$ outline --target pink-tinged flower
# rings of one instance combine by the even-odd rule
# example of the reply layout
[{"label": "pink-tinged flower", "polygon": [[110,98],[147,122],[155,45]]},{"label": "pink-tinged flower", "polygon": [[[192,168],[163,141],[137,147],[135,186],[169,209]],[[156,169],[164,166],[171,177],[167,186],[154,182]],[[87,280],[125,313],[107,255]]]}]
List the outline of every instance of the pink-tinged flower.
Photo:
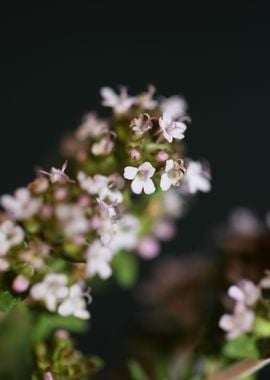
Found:
[{"label": "pink-tinged flower", "polygon": [[16,292],[20,293],[25,292],[28,288],[30,284],[29,279],[22,275],[18,275],[14,280],[12,284],[12,289]]},{"label": "pink-tinged flower", "polygon": [[42,282],[37,283],[33,285],[30,291],[31,296],[34,300],[39,301],[43,301],[46,307],[50,311],[55,312],[57,309],[58,303],[66,298],[69,294],[69,290],[67,284],[68,280],[66,274],[54,273],[50,273],[45,276]]},{"label": "pink-tinged flower", "polygon": [[103,87],[100,92],[103,99],[102,101],[102,105],[104,106],[113,108],[116,113],[118,114],[122,114],[128,111],[132,105],[136,103],[136,98],[132,97],[128,95],[126,87],[121,87],[120,89],[120,93],[119,95],[112,89],[108,87]]},{"label": "pink-tinged flower", "polygon": [[38,198],[34,198],[31,193],[27,188],[20,188],[15,191],[14,196],[9,195],[5,195],[1,197],[1,203],[2,207],[12,215],[15,219],[19,220],[31,218],[33,216],[38,212],[41,206],[41,200]]},{"label": "pink-tinged flower", "polygon": [[151,178],[154,174],[156,169],[153,167],[151,163],[146,161],[137,168],[131,166],[127,166],[124,171],[124,177],[129,180],[132,180],[131,186],[132,190],[135,194],[139,194],[143,191],[147,194],[151,194],[155,192],[155,186],[153,181]]},{"label": "pink-tinged flower", "polygon": [[[90,314],[88,310],[86,308],[86,301],[84,297],[87,295],[83,292],[81,287],[79,284],[75,284],[71,286],[70,286],[67,297],[60,304],[57,309],[58,313],[62,316],[68,316],[72,315],[78,318],[83,319],[88,319],[90,318]],[[87,296],[89,302],[91,301],[91,297],[88,293]]]},{"label": "pink-tinged flower", "polygon": [[54,380],[54,378],[51,372],[49,371],[47,371],[44,375],[43,380]]},{"label": "pink-tinged flower", "polygon": [[179,121],[173,121],[169,114],[165,113],[164,113],[162,117],[159,118],[159,124],[164,138],[170,143],[174,140],[172,139],[180,140],[184,139],[184,131],[185,133],[187,127],[186,126],[183,122]]},{"label": "pink-tinged flower", "polygon": [[10,220],[6,220],[0,224],[0,256],[3,256],[7,254],[10,249],[14,246],[18,245],[23,241],[24,237],[24,233],[22,229],[22,228],[14,224],[14,222]]},{"label": "pink-tinged flower", "polygon": [[233,314],[226,314],[221,317],[219,321],[219,327],[226,332],[226,336],[228,340],[232,340],[236,338],[241,335],[251,331],[252,329],[255,317],[254,312],[246,307],[243,303],[238,302],[235,306]]},{"label": "pink-tinged flower", "polygon": [[255,305],[258,300],[260,296],[260,289],[252,282],[248,280],[240,280],[237,285],[235,285],[231,286],[228,290],[228,295],[232,298],[237,302],[239,302],[243,303],[248,306],[252,306]]},{"label": "pink-tinged flower", "polygon": [[148,91],[144,92],[141,94],[137,96],[137,104],[143,109],[148,110],[152,110],[156,108],[158,104],[158,103],[153,97],[156,91],[155,87],[153,85],[149,85],[148,87]]},{"label": "pink-tinged flower", "polygon": [[187,167],[187,169],[185,174],[183,178],[183,187],[186,191],[187,192],[193,194],[199,192],[197,191],[208,192],[211,190],[211,182],[210,184],[211,176],[209,170],[209,169],[203,167],[202,163],[194,161],[190,161]]},{"label": "pink-tinged flower", "polygon": [[179,96],[173,96],[166,99],[166,98],[161,101],[160,107],[162,111],[162,113],[167,113],[173,120],[177,120],[185,115],[187,108],[187,104],[184,98],[183,98]]},{"label": "pink-tinged flower", "polygon": [[56,183],[65,184],[69,182],[69,183],[73,183],[74,181],[69,178],[65,172],[67,167],[67,161],[65,161],[61,169],[56,168],[52,167],[50,171],[51,172],[45,172],[47,171],[40,170],[40,174],[41,173],[48,176],[50,179],[51,183]]},{"label": "pink-tinged flower", "polygon": [[138,246],[138,255],[145,259],[151,259],[157,257],[160,252],[160,245],[158,241],[158,240],[153,237],[149,236],[145,236],[147,237],[142,238],[139,243]]},{"label": "pink-tinged flower", "polygon": [[167,191],[171,186],[179,186],[180,184],[181,179],[182,179],[186,169],[185,168],[182,160],[176,161],[175,161],[171,159],[166,161],[165,171],[161,176],[160,186],[163,191]]},{"label": "pink-tinged flower", "polygon": [[141,136],[151,129],[153,125],[151,119],[151,118],[148,114],[144,113],[135,118],[131,121],[130,126],[131,129],[136,135]]},{"label": "pink-tinged flower", "polygon": [[103,134],[108,133],[109,129],[107,122],[98,119],[95,113],[88,113],[83,119],[82,123],[79,127],[75,134],[76,138],[80,141],[83,141],[89,138],[96,138]]},{"label": "pink-tinged flower", "polygon": [[96,156],[105,155],[109,155],[111,152],[114,146],[114,143],[109,136],[106,136],[99,141],[93,144],[91,150],[92,154]]},{"label": "pink-tinged flower", "polygon": [[110,265],[112,258],[112,253],[111,249],[103,245],[101,241],[97,239],[93,241],[93,242],[89,247],[86,253],[86,259],[87,261],[86,266],[87,272],[90,276],[99,275],[101,279],[106,279],[110,277],[112,273],[112,270]]}]

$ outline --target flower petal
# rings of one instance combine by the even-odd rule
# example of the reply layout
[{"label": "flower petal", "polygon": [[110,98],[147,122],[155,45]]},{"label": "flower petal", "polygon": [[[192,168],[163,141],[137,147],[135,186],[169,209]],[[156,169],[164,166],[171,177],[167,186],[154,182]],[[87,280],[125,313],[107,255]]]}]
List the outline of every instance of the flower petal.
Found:
[{"label": "flower petal", "polygon": [[138,171],[138,168],[130,166],[126,166],[128,167],[125,167],[124,172],[124,178],[131,180],[133,180],[135,177]]}]

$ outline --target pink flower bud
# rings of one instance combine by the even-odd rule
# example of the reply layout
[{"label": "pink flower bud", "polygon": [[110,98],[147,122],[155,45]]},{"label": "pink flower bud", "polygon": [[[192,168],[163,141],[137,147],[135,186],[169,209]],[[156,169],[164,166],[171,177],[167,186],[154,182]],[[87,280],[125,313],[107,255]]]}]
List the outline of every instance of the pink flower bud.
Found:
[{"label": "pink flower bud", "polygon": [[155,157],[158,162],[162,162],[168,160],[169,156],[167,152],[163,151],[161,151],[157,153],[156,157]]},{"label": "pink flower bud", "polygon": [[67,331],[63,329],[60,329],[55,332],[55,336],[59,338],[68,339],[70,336],[68,332],[69,331]]},{"label": "pink flower bud", "polygon": [[140,152],[136,149],[131,149],[129,153],[130,157],[134,160],[138,160],[141,156]]},{"label": "pink flower bud", "polygon": [[146,236],[148,237],[144,237],[139,243],[138,248],[138,253],[142,258],[146,259],[150,259],[154,258],[159,254],[160,250],[160,246],[157,240],[154,238],[150,236]]},{"label": "pink flower bud", "polygon": [[29,280],[25,277],[22,275],[18,275],[14,280],[12,284],[12,289],[16,292],[20,293],[26,291],[28,289],[29,285]]},{"label": "pink flower bud", "polygon": [[45,219],[50,219],[52,217],[53,213],[53,208],[49,205],[45,205],[41,208],[40,212],[40,216],[44,219],[47,220]]},{"label": "pink flower bud", "polygon": [[54,380],[54,378],[51,372],[49,371],[48,370],[45,374],[43,379],[46,380]]},{"label": "pink flower bud", "polygon": [[87,207],[90,205],[90,200],[89,196],[85,195],[81,196],[78,200],[78,202],[79,206],[84,207],[82,208]]},{"label": "pink flower bud", "polygon": [[62,201],[66,198],[67,194],[67,192],[66,188],[61,187],[57,189],[56,189],[54,193],[54,199],[57,201]]},{"label": "pink flower bud", "polygon": [[100,217],[96,215],[92,217],[90,223],[90,224],[93,229],[97,229],[101,227],[102,221]]}]

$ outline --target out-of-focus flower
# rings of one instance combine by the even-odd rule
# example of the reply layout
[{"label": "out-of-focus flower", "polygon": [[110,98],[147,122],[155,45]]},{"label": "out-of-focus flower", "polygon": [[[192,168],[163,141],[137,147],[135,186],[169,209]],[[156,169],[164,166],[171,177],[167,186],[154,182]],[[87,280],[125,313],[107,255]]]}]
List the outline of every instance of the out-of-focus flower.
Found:
[{"label": "out-of-focus flower", "polygon": [[65,184],[69,182],[72,183],[75,181],[71,180],[65,172],[67,167],[67,161],[65,161],[61,169],[60,169],[53,167],[51,168],[50,172],[48,172],[41,170],[39,172],[49,177],[52,184],[55,183]]},{"label": "out-of-focus flower", "polygon": [[177,191],[173,188],[172,188],[167,191],[163,193],[162,194],[161,202],[166,215],[170,217],[177,218],[182,217],[185,212],[186,207],[186,203]]},{"label": "out-of-focus flower", "polygon": [[[88,319],[90,318],[90,314],[86,307],[85,295],[82,290],[81,286],[78,284],[74,284],[69,288],[67,297],[65,298],[63,302],[61,302],[58,308],[58,313],[62,316],[68,316],[72,315],[78,318],[83,319]],[[88,295],[89,302],[92,298]]]},{"label": "out-of-focus flower", "polygon": [[155,192],[155,186],[152,179],[151,178],[154,174],[155,173],[155,169],[150,162],[145,162],[138,167],[138,168],[130,166],[127,166],[124,171],[124,177],[129,180],[132,180],[131,186],[132,190],[135,194],[140,194],[143,190],[146,194],[150,194]]},{"label": "out-of-focus flower", "polygon": [[67,284],[67,277],[65,274],[55,273],[50,273],[45,276],[42,282],[37,283],[33,285],[30,291],[31,297],[35,300],[44,302],[46,307],[49,311],[54,312],[57,310],[58,303],[66,298],[69,294],[69,290]]},{"label": "out-of-focus flower", "polygon": [[23,241],[24,237],[24,233],[21,227],[18,226],[14,224],[14,222],[10,220],[6,220],[0,224],[0,256],[5,256],[10,249],[10,248],[19,244]]},{"label": "out-of-focus flower", "polygon": [[7,259],[1,258],[0,259],[0,272],[4,272],[9,269],[10,265]]},{"label": "out-of-focus flower", "polygon": [[176,227],[174,223],[172,221],[168,220],[162,220],[160,221],[154,225],[153,232],[156,237],[161,240],[166,241],[172,239],[176,232]]},{"label": "out-of-focus flower", "polygon": [[270,289],[270,271],[268,270],[266,270],[265,273],[265,275],[261,280],[259,284],[260,288],[265,289]]},{"label": "out-of-focus flower", "polygon": [[135,118],[131,121],[130,126],[131,130],[137,135],[140,136],[142,135],[151,129],[153,125],[151,119],[151,117],[146,113],[144,113]]},{"label": "out-of-focus flower", "polygon": [[115,253],[124,250],[129,251],[135,249],[138,242],[139,236],[138,237],[139,232],[140,224],[138,219],[134,216],[130,214],[126,214],[121,217],[118,223],[115,224],[115,232],[109,244],[110,249]]},{"label": "out-of-focus flower", "polygon": [[168,153],[164,151],[161,151],[157,153],[156,157],[155,157],[158,162],[163,162],[168,160],[169,158],[169,157]]},{"label": "out-of-focus flower", "polygon": [[99,141],[93,144],[92,148],[91,149],[92,154],[96,156],[105,155],[107,155],[111,153],[114,146],[114,144],[110,137],[108,136],[106,136]]},{"label": "out-of-focus flower", "polygon": [[241,302],[248,306],[253,306],[258,300],[260,296],[260,289],[251,281],[243,279],[244,280],[239,281],[237,285],[234,285],[230,287],[227,294],[237,302]]},{"label": "out-of-focus flower", "polygon": [[151,110],[155,109],[158,105],[158,103],[153,97],[156,91],[155,87],[153,85],[149,85],[148,87],[148,91],[144,92],[141,94],[137,96],[137,100],[136,102],[140,108],[147,110]]},{"label": "out-of-focus flower", "polygon": [[186,169],[185,168],[182,160],[178,161],[175,161],[171,159],[166,161],[165,171],[162,175],[161,177],[160,186],[163,191],[167,191],[171,186],[179,186],[180,184],[181,179],[182,179]]},{"label": "out-of-focus flower", "polygon": [[211,178],[210,173],[208,169],[203,167],[202,163],[198,161],[190,161],[187,167],[186,172],[183,178],[183,187],[186,191],[187,192],[193,194],[197,193],[199,191],[205,192],[209,192],[211,189],[211,185],[210,180]]},{"label": "out-of-focus flower", "polygon": [[106,279],[110,277],[112,273],[112,269],[111,268],[110,263],[112,259],[112,253],[111,249],[103,245],[100,240],[96,239],[98,240],[93,241],[89,247],[86,253],[86,257],[87,261],[86,266],[87,273],[91,276],[98,274],[102,279]]},{"label": "out-of-focus flower", "polygon": [[30,283],[29,279],[22,275],[18,275],[13,281],[12,285],[12,289],[16,292],[20,293],[25,292],[28,288],[30,284]]},{"label": "out-of-focus flower", "polygon": [[54,378],[51,372],[49,371],[47,371],[44,375],[44,376],[43,380],[54,380]]},{"label": "out-of-focus flower", "polygon": [[122,87],[120,88],[120,92],[119,96],[114,90],[109,87],[103,87],[100,92],[103,99],[102,101],[102,105],[107,107],[111,107],[118,114],[122,114],[128,111],[132,105],[136,103],[136,98],[128,96],[127,89],[126,87]]},{"label": "out-of-focus flower", "polygon": [[142,238],[139,243],[138,246],[138,254],[145,259],[151,259],[157,257],[160,252],[160,245],[158,241],[158,240],[151,236],[145,236],[147,237]]},{"label": "out-of-focus flower", "polygon": [[81,188],[87,192],[92,195],[98,195],[100,200],[107,200],[110,202],[116,202],[121,203],[123,200],[123,196],[121,192],[114,187],[109,178],[102,175],[96,175],[93,177],[87,176],[84,172],[80,171],[78,174],[78,180]]},{"label": "out-of-focus flower", "polygon": [[238,208],[234,210],[233,211],[229,217],[229,227],[232,231],[234,233],[245,236],[253,236],[257,234],[258,232],[262,231],[262,226],[258,219],[256,217],[250,210],[243,208]]},{"label": "out-of-focus flower", "polygon": [[30,242],[30,243],[27,248],[27,249],[20,252],[19,256],[21,260],[29,264],[35,269],[40,269],[43,267],[45,260],[48,256],[50,252],[50,246],[40,241],[36,241],[34,242]]},{"label": "out-of-focus flower", "polygon": [[162,117],[159,118],[159,124],[164,138],[170,143],[172,143],[173,139],[180,140],[184,139],[184,131],[185,133],[187,127],[186,126],[183,122],[177,121],[173,121],[173,120],[169,114],[165,113],[164,113]]},{"label": "out-of-focus flower", "polygon": [[173,120],[176,120],[180,118],[185,115],[187,108],[187,104],[184,98],[176,95],[162,100],[160,106],[163,113],[167,113]]},{"label": "out-of-focus flower", "polygon": [[80,141],[84,141],[89,138],[94,138],[98,137],[103,134],[108,133],[109,129],[109,127],[106,121],[100,120],[97,117],[95,113],[88,113],[83,119],[82,123],[79,127],[75,134],[76,138]]},{"label": "out-of-focus flower", "polygon": [[89,229],[89,223],[84,214],[83,209],[76,204],[61,204],[56,206],[55,212],[57,217],[64,232],[67,237],[74,237],[74,236],[86,233]]},{"label": "out-of-focus flower", "polygon": [[32,196],[31,192],[26,188],[20,188],[15,191],[14,196],[8,195],[3,195],[1,198],[1,204],[3,208],[9,212],[11,216],[18,220],[26,219],[30,218],[36,214],[39,210],[41,206],[41,200]]},{"label": "out-of-focus flower", "polygon": [[226,336],[228,340],[232,340],[243,334],[251,331],[252,329],[255,317],[254,312],[246,307],[243,303],[237,302],[234,309],[233,314],[225,314],[220,318],[219,323],[219,327],[226,332]]}]

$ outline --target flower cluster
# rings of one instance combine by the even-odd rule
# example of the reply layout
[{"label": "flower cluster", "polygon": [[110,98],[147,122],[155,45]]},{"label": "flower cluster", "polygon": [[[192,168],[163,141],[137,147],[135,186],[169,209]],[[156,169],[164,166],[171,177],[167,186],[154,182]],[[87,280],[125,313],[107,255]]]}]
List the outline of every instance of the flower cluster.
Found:
[{"label": "flower cluster", "polygon": [[3,284],[6,277],[12,278],[12,290],[25,296],[33,303],[42,302],[49,311],[65,316],[72,315],[85,320],[90,315],[86,308],[86,300],[90,296],[83,291],[84,283],[89,282],[97,275],[103,280],[109,278],[113,272],[112,267],[115,256],[120,252],[136,253],[143,258],[154,258],[160,251],[159,240],[166,240],[172,237],[174,232],[173,220],[180,215],[183,208],[183,196],[201,191],[206,192],[210,190],[210,174],[207,165],[184,158],[182,142],[190,120],[186,113],[186,102],[178,95],[168,99],[155,97],[155,88],[150,85],[147,91],[136,96],[129,96],[126,88],[122,87],[119,94],[106,87],[101,89],[102,104],[113,109],[111,118],[103,119],[92,113],[87,114],[76,132],[65,140],[62,149],[65,161],[61,168],[53,167],[48,171],[40,170],[36,179],[26,187],[16,190],[14,195],[5,195],[0,199],[3,210],[0,220],[0,268]]}]

